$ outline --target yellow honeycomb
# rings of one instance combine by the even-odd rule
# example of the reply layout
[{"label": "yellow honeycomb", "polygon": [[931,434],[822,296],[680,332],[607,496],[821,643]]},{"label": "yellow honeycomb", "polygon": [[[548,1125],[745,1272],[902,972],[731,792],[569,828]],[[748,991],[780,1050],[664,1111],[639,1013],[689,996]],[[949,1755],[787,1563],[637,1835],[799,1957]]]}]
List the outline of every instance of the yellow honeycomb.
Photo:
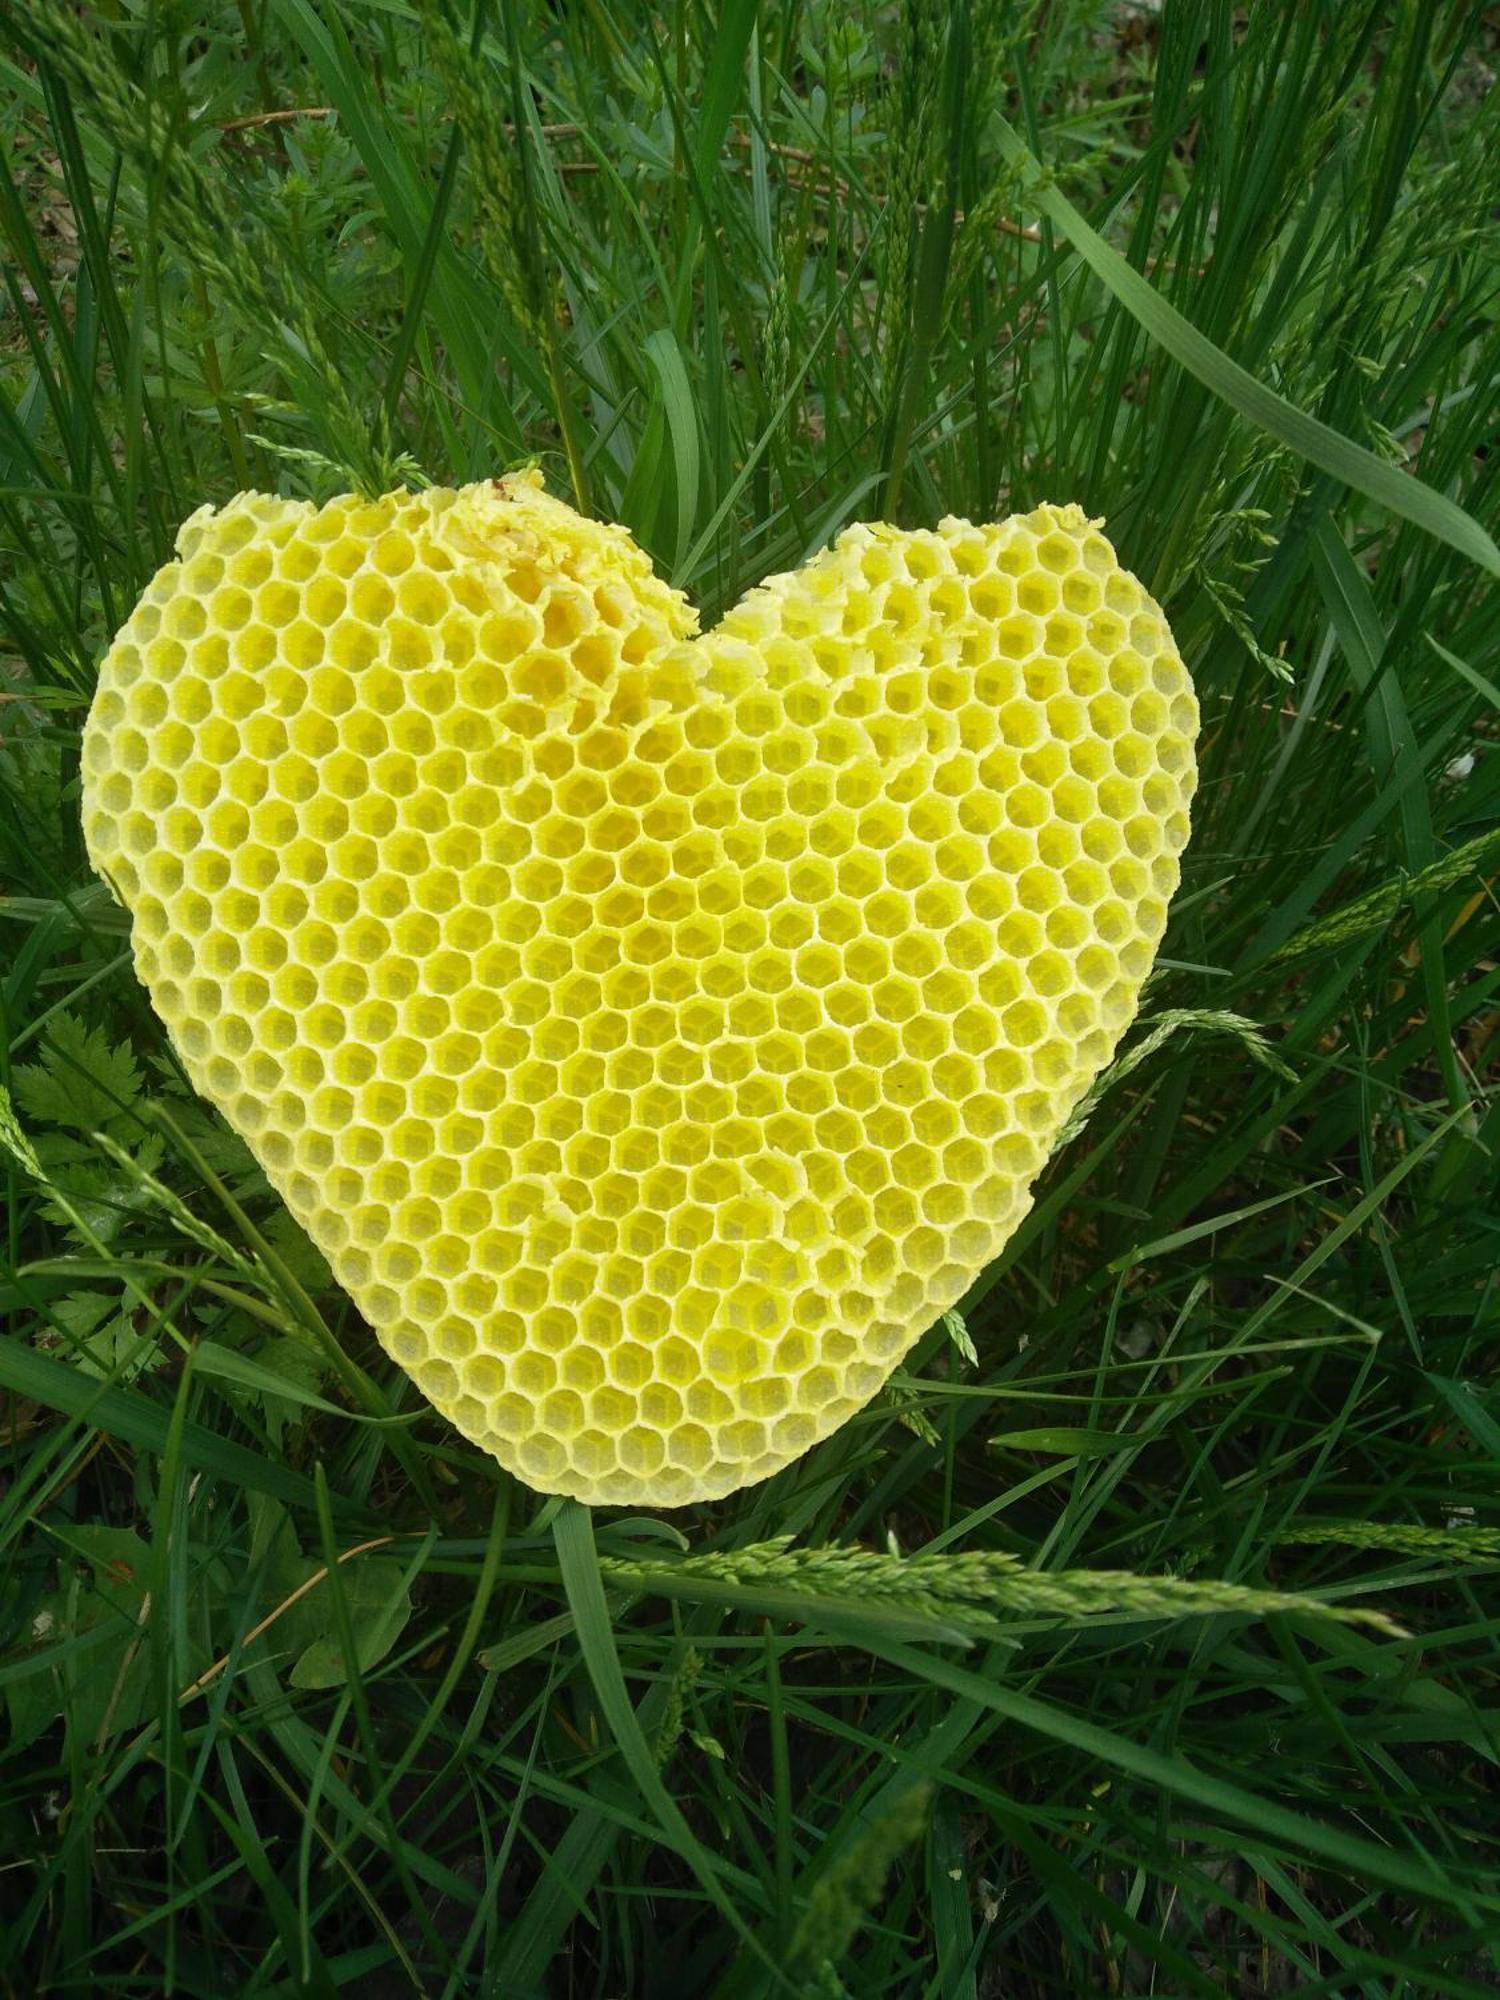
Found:
[{"label": "yellow honeycomb", "polygon": [[84,821],[91,858],[129,908],[137,968],[196,1086],[247,1140],[390,1353],[457,1428],[533,1486],[595,1503],[674,1505],[718,1497],[784,1467],[860,1409],[935,1315],[954,1304],[1015,1230],[1055,1135],[1132,1018],[1177,882],[1195,776],[1196,701],[1162,615],[1077,507],[1050,507],[989,527],[948,518],[933,532],[858,525],[800,571],[762,584],[707,635],[624,530],[583,520],[528,474],[465,488],[314,505],[251,495],[194,515],[106,657],[84,741]]}]

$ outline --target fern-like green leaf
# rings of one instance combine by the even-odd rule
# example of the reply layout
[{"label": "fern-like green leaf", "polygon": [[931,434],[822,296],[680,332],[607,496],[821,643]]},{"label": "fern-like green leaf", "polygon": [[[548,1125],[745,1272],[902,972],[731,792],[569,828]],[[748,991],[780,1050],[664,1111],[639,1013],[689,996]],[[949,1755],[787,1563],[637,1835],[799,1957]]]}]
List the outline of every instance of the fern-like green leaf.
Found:
[{"label": "fern-like green leaf", "polygon": [[126,1044],[112,1042],[103,1029],[90,1029],[71,1014],[58,1014],[48,1031],[40,1062],[19,1066],[13,1078],[15,1100],[30,1119],[84,1133],[106,1126],[131,1112],[140,1094],[143,1079],[132,1052]]}]

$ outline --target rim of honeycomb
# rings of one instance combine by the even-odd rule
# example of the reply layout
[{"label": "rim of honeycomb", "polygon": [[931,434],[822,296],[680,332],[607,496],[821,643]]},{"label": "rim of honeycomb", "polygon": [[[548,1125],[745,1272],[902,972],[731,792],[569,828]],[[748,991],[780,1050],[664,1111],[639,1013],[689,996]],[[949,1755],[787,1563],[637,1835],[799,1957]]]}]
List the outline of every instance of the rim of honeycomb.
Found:
[{"label": "rim of honeycomb", "polygon": [[719,1497],[788,1465],[866,1404],[924,1328],[962,1297],[1024,1217],[1049,1147],[1132,1018],[1176,888],[1195,776],[1196,701],[1162,614],[1077,507],[1043,507],[995,526],[853,527],[803,569],[759,585],[708,635],[623,529],[583,520],[529,474],[464,488],[310,504],[250,495],[194,515],[105,658],[84,739],[84,824],[90,855],[130,911],[136,966],[195,1086],[241,1133],[390,1353],[456,1427],[533,1486],[597,1503],[676,1505]]}]

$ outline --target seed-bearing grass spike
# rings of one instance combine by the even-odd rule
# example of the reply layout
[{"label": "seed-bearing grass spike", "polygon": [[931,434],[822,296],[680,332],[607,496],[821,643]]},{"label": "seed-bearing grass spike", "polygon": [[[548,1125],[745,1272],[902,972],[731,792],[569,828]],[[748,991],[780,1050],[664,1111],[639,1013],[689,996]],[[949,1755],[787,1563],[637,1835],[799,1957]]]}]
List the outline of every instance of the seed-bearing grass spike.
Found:
[{"label": "seed-bearing grass spike", "polygon": [[1176,887],[1195,775],[1196,701],[1161,614],[1077,507],[1045,507],[995,526],[855,527],[799,572],[770,579],[706,634],[623,529],[586,521],[524,474],[466,488],[315,505],[248,495],[194,516],[105,659],[84,742],[84,821],[90,854],[130,910],[136,965],[195,1085],[246,1138],[390,1353],[453,1424],[533,1486],[595,1503],[675,1505],[716,1498],[782,1468],[849,1418],[1000,1250],[1026,1211],[1048,1148],[1132,1017]]}]

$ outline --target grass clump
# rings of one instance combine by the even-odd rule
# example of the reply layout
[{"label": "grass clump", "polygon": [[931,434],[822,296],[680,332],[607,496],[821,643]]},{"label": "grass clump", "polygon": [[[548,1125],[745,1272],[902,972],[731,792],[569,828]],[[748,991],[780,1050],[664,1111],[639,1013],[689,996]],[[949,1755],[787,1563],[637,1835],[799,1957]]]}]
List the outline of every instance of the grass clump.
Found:
[{"label": "grass clump", "polygon": [[[0,1490],[1,1978],[25,1990],[434,1992],[1486,1993],[1495,1983],[1495,1173],[1495,451],[1500,372],[1492,32],[1474,8],[971,7],[918,0],[865,20],[816,4],[694,9],[224,5],[191,14],[13,6],[0,16],[7,309],[0,331],[0,986],[4,1487]],[[246,486],[318,501],[350,485],[463,484],[533,458],[600,519],[623,521],[711,624],[752,585],[883,510],[910,527],[1076,500],[1163,605],[1204,708],[1193,844],[1139,1027],[1003,1253],[960,1306],[975,1355],[934,1325],[880,1400],[770,1483],[664,1522],[535,1500],[411,1396],[245,1151],[196,1099],[133,978],[119,914],[86,871],[79,822],[79,734],[99,657],[190,512]]]}]

